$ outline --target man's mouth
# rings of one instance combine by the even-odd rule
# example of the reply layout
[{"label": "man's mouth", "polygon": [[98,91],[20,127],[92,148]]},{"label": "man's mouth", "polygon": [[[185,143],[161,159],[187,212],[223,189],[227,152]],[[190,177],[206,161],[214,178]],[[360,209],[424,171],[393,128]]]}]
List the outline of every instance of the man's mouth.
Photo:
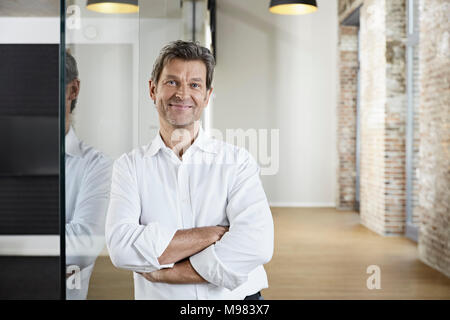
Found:
[{"label": "man's mouth", "polygon": [[177,104],[169,104],[169,107],[172,107],[179,110],[186,110],[191,108],[193,107],[189,105]]}]

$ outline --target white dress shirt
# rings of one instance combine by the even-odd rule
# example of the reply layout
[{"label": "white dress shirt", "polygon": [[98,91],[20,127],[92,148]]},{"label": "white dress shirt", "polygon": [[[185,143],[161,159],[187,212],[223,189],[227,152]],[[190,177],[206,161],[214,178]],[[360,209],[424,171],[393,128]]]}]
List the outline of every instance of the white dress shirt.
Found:
[{"label": "white dress shirt", "polygon": [[86,299],[88,290],[90,276],[92,272],[96,258],[104,247],[104,228],[107,209],[108,205],[112,170],[112,161],[100,152],[88,146],[78,139],[72,127],[71,127],[65,138],[66,150],[65,171],[66,201],[65,205],[66,211],[66,266],[74,265],[79,267],[81,274],[73,276],[68,280],[76,286],[75,276],[81,276],[81,288],[66,289],[67,299]]},{"label": "white dress shirt", "polygon": [[[200,126],[198,135],[194,142],[186,151],[180,160],[171,149],[166,146],[159,133],[149,145],[143,146],[123,155],[114,162],[110,201],[106,224],[106,241],[113,264],[117,267],[134,271],[135,299],[241,299],[268,287],[267,276],[262,265],[271,260],[273,252],[273,219],[259,175],[260,169],[251,155],[245,149],[208,137]],[[178,284],[152,283],[136,272],[149,272],[165,268],[171,268],[174,264],[160,265],[157,258],[161,256],[177,230],[216,225],[230,225],[229,229],[219,241],[189,258],[193,268],[209,283],[197,284]]]}]

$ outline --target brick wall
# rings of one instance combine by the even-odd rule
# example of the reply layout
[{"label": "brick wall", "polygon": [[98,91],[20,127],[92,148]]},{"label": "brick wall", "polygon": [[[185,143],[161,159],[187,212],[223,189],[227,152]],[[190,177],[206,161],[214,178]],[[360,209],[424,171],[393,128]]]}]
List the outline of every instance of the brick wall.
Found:
[{"label": "brick wall", "polygon": [[360,160],[360,206],[361,224],[380,234],[385,234],[385,130],[386,96],[386,47],[385,0],[366,0],[360,12],[361,86],[360,133],[361,137]]},{"label": "brick wall", "polygon": [[406,36],[405,32],[406,16],[404,0],[366,0],[361,10],[361,146],[361,183],[360,203],[361,223],[370,229],[382,235],[403,235],[405,228],[405,124],[406,120],[405,51]]},{"label": "brick wall", "polygon": [[420,152],[418,181],[420,186],[420,192],[418,209],[420,217],[419,242],[419,256],[422,261],[450,277],[450,132],[450,34],[450,23],[448,18],[450,14],[450,4],[448,0],[421,0],[420,17],[420,34],[423,35],[420,40],[420,71],[421,75],[420,94]]},{"label": "brick wall", "polygon": [[405,142],[406,132],[406,114],[407,106],[406,83],[406,0],[386,0],[386,13],[386,98],[385,121],[385,226],[384,234],[403,235],[405,231],[406,221],[406,168],[405,164],[406,154],[406,146]]},{"label": "brick wall", "polygon": [[[404,235],[406,219],[406,184],[405,151],[407,101],[406,92],[406,0],[365,0],[360,11],[360,91],[361,104],[360,115],[360,206],[361,224],[382,235]],[[450,276],[450,40],[450,2],[446,0],[419,0],[420,5],[418,9],[420,21],[416,26],[420,32],[420,42],[413,54],[414,63],[413,78],[414,93],[413,194],[413,222],[419,225],[419,256],[423,262]],[[346,186],[354,186],[353,174],[354,142],[356,88],[354,74],[357,58],[354,36],[356,31],[345,27],[340,27],[340,103],[338,107],[338,148],[339,160],[338,173],[339,207],[352,207],[354,189]],[[341,21],[359,5],[358,0],[339,0],[339,20]]]},{"label": "brick wall", "polygon": [[339,30],[339,79],[340,86],[339,90],[340,94],[339,103],[337,113],[338,120],[337,131],[337,140],[338,162],[337,175],[338,181],[337,204],[337,208],[341,210],[355,210],[356,162],[356,109],[357,87],[358,53],[358,28],[350,26],[341,26]]}]

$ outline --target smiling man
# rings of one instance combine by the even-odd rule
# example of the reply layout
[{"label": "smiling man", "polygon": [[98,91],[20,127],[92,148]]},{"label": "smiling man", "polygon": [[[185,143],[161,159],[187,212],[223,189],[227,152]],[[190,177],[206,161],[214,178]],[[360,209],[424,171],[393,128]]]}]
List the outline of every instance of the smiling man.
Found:
[{"label": "smiling man", "polygon": [[136,149],[120,157],[114,164],[110,203],[107,216],[106,231],[107,246],[114,266],[134,271],[135,299],[261,299],[260,290],[268,287],[267,277],[263,265],[271,259],[273,252],[273,222],[270,210],[259,176],[260,170],[256,162],[246,150],[208,137],[201,127],[200,118],[203,110],[207,105],[213,89],[212,84],[215,61],[209,50],[193,42],[175,41],[164,47],[155,63],[149,84],[150,94],[159,115],[160,131],[150,144]]}]

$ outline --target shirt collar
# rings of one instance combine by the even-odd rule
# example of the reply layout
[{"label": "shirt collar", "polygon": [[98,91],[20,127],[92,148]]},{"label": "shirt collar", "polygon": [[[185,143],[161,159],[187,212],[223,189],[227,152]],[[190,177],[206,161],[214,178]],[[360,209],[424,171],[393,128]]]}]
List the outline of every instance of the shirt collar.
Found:
[{"label": "shirt collar", "polygon": [[[205,152],[212,153],[218,153],[216,146],[215,148],[214,140],[207,135],[204,131],[200,125],[198,134],[193,143],[189,148],[197,148]],[[158,153],[159,150],[163,148],[169,148],[165,144],[161,137],[160,130],[152,141],[146,154],[150,156],[153,156]]]},{"label": "shirt collar", "polygon": [[65,148],[66,154],[73,156],[80,157],[82,156],[81,145],[80,147],[81,142],[76,135],[74,130],[71,125],[69,129],[69,130],[65,137]]}]

